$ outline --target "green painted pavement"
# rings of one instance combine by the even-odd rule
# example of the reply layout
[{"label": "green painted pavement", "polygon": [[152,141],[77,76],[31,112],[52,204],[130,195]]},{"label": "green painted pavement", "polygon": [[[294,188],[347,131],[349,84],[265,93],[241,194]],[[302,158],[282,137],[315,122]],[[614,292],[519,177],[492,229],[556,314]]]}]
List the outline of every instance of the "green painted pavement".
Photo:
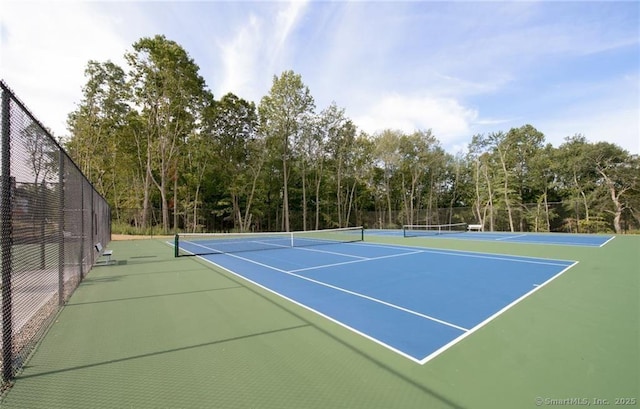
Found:
[{"label": "green painted pavement", "polygon": [[1,408],[443,408],[534,408],[538,397],[544,405],[567,399],[604,399],[613,406],[617,398],[639,398],[639,316],[640,236],[622,236],[600,249],[554,246],[475,242],[440,239],[366,238],[371,241],[576,260],[579,264],[425,366],[418,365],[338,325],[193,257],[173,258],[172,248],[160,240],[111,242],[118,265],[95,267],[76,291],[2,401]]}]

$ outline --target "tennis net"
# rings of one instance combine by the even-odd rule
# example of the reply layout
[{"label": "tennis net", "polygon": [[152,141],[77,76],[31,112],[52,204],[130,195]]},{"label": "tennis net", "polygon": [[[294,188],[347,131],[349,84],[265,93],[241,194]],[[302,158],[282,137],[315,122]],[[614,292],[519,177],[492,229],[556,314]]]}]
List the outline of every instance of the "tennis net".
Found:
[{"label": "tennis net", "polygon": [[355,242],[364,240],[364,231],[363,227],[346,228],[291,232],[255,233],[188,233],[178,234],[174,236],[175,257],[231,253],[250,251],[266,250],[323,245],[330,244]]},{"label": "tennis net", "polygon": [[456,223],[454,224],[428,225],[403,225],[403,231],[404,237],[409,237],[430,236],[447,234],[454,233],[462,233],[468,230],[468,223]]}]

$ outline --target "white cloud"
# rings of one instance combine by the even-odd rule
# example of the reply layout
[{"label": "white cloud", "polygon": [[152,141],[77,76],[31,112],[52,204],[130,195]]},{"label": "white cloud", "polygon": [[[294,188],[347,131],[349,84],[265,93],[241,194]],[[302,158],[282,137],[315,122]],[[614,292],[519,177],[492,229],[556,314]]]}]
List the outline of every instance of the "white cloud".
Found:
[{"label": "white cloud", "polygon": [[292,1],[287,4],[287,7],[277,12],[276,23],[274,24],[275,32],[275,46],[273,50],[276,55],[280,54],[285,47],[293,29],[294,29],[307,6],[307,1]]},{"label": "white cloud", "polygon": [[273,15],[263,13],[259,14],[249,13],[245,20],[240,22],[231,39],[225,39],[218,42],[218,48],[221,52],[221,62],[223,66],[223,73],[217,92],[221,96],[227,92],[231,92],[244,98],[257,101],[267,92],[273,75],[279,75],[281,70],[290,68],[285,61],[287,57],[285,51],[289,49],[292,33],[304,12],[307,2],[294,1],[285,4],[277,9]]},{"label": "white cloud", "polygon": [[[217,98],[229,91],[256,102],[270,90],[272,76],[293,68],[311,88],[320,108],[335,100],[360,128],[372,133],[391,127],[411,132],[417,129],[431,129],[446,148],[469,140],[474,133],[501,130],[530,123],[545,133],[550,143],[559,144],[565,136],[583,132],[590,140],[609,140],[638,153],[638,78],[633,74],[625,83],[605,77],[624,73],[598,73],[599,77],[570,76],[573,56],[589,55],[589,61],[597,62],[597,51],[622,49],[638,43],[626,24],[611,24],[612,20],[595,18],[600,5],[573,23],[575,4],[553,5],[542,3],[459,3],[443,4],[371,2],[117,2],[29,1],[0,0],[0,75],[45,125],[51,127],[56,135],[66,134],[66,117],[80,100],[87,60],[112,60],[125,66],[122,56],[139,37],[163,34],[179,43],[195,57]],[[628,63],[628,70],[635,72],[638,64]],[[626,22],[620,11],[611,15]],[[564,17],[557,10],[573,11]],[[606,66],[594,66],[594,72]]]},{"label": "white cloud", "polygon": [[580,90],[566,85],[561,92],[576,94],[573,100],[579,102],[558,110],[534,121],[535,126],[545,133],[547,141],[556,146],[564,142],[564,138],[578,133],[583,135],[591,142],[605,141],[614,143],[635,154],[640,154],[640,117],[638,107],[640,100],[640,76],[634,72],[617,77],[604,79],[593,83],[583,82],[579,84]]},{"label": "white cloud", "polygon": [[219,44],[224,73],[220,88],[220,96],[229,92],[232,92],[245,98],[256,98],[260,95],[258,90],[259,86],[256,82],[257,78],[254,72],[259,64],[259,54],[262,47],[262,27],[261,20],[254,15],[251,15],[248,22],[237,30],[233,39],[227,43],[223,43]]},{"label": "white cloud", "polygon": [[373,133],[387,129],[397,129],[408,133],[418,130],[431,129],[436,137],[442,142],[454,140],[462,136],[467,137],[470,131],[470,125],[478,116],[478,111],[463,106],[457,100],[449,98],[440,98],[425,96],[411,96],[392,94],[383,97],[376,103],[369,108],[368,112],[354,117],[354,121],[360,128],[369,133]]},{"label": "white cloud", "polygon": [[538,129],[544,133],[547,141],[557,147],[564,142],[564,137],[581,134],[591,142],[597,142],[604,141],[616,144],[634,154],[640,154],[640,120],[637,109],[623,109],[618,111],[605,111],[581,117],[575,116],[560,119],[541,124]]},{"label": "white cloud", "polygon": [[52,129],[56,137],[66,134],[66,121],[68,113],[75,109],[74,104],[81,100],[81,89],[85,82],[84,71],[87,63],[90,59],[101,61],[110,59],[119,64],[118,58],[123,55],[128,45],[118,36],[118,21],[98,12],[91,4],[78,2],[36,2],[4,1],[2,5],[2,42],[0,46],[1,64],[0,68],[3,78],[43,124]]}]

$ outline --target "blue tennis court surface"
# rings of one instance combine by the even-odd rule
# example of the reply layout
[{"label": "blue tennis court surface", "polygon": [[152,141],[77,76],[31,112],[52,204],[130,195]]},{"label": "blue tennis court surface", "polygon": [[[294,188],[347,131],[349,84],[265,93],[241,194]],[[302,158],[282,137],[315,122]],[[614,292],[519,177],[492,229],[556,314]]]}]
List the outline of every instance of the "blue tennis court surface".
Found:
[{"label": "blue tennis court surface", "polygon": [[361,242],[305,247],[200,256],[222,268],[343,326],[417,363],[425,363],[479,328],[571,267],[575,262],[478,253],[440,250]]},{"label": "blue tennis court surface", "polygon": [[[421,236],[415,237],[433,237],[460,240],[468,240],[505,242],[531,244],[563,245],[572,246],[602,247],[616,236],[560,233],[534,233],[490,232],[457,232],[437,235],[427,233]],[[403,236],[403,230],[374,230],[367,230],[367,234],[386,236]],[[411,237],[406,238],[411,240]]]}]

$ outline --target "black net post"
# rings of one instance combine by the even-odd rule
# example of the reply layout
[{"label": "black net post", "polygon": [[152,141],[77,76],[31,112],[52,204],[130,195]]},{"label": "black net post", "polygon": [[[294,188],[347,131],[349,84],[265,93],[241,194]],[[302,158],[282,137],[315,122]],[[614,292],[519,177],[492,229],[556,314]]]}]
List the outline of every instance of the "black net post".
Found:
[{"label": "black net post", "polygon": [[8,382],[13,379],[13,358],[12,354],[13,348],[12,338],[13,326],[12,313],[13,309],[12,286],[12,250],[13,246],[12,225],[12,185],[10,159],[10,93],[2,86],[1,124],[1,170],[0,193],[0,222],[1,246],[2,294],[2,344],[3,378],[4,382]]},{"label": "black net post", "polygon": [[174,239],[174,257],[179,257],[179,235],[177,234],[175,234]]}]

